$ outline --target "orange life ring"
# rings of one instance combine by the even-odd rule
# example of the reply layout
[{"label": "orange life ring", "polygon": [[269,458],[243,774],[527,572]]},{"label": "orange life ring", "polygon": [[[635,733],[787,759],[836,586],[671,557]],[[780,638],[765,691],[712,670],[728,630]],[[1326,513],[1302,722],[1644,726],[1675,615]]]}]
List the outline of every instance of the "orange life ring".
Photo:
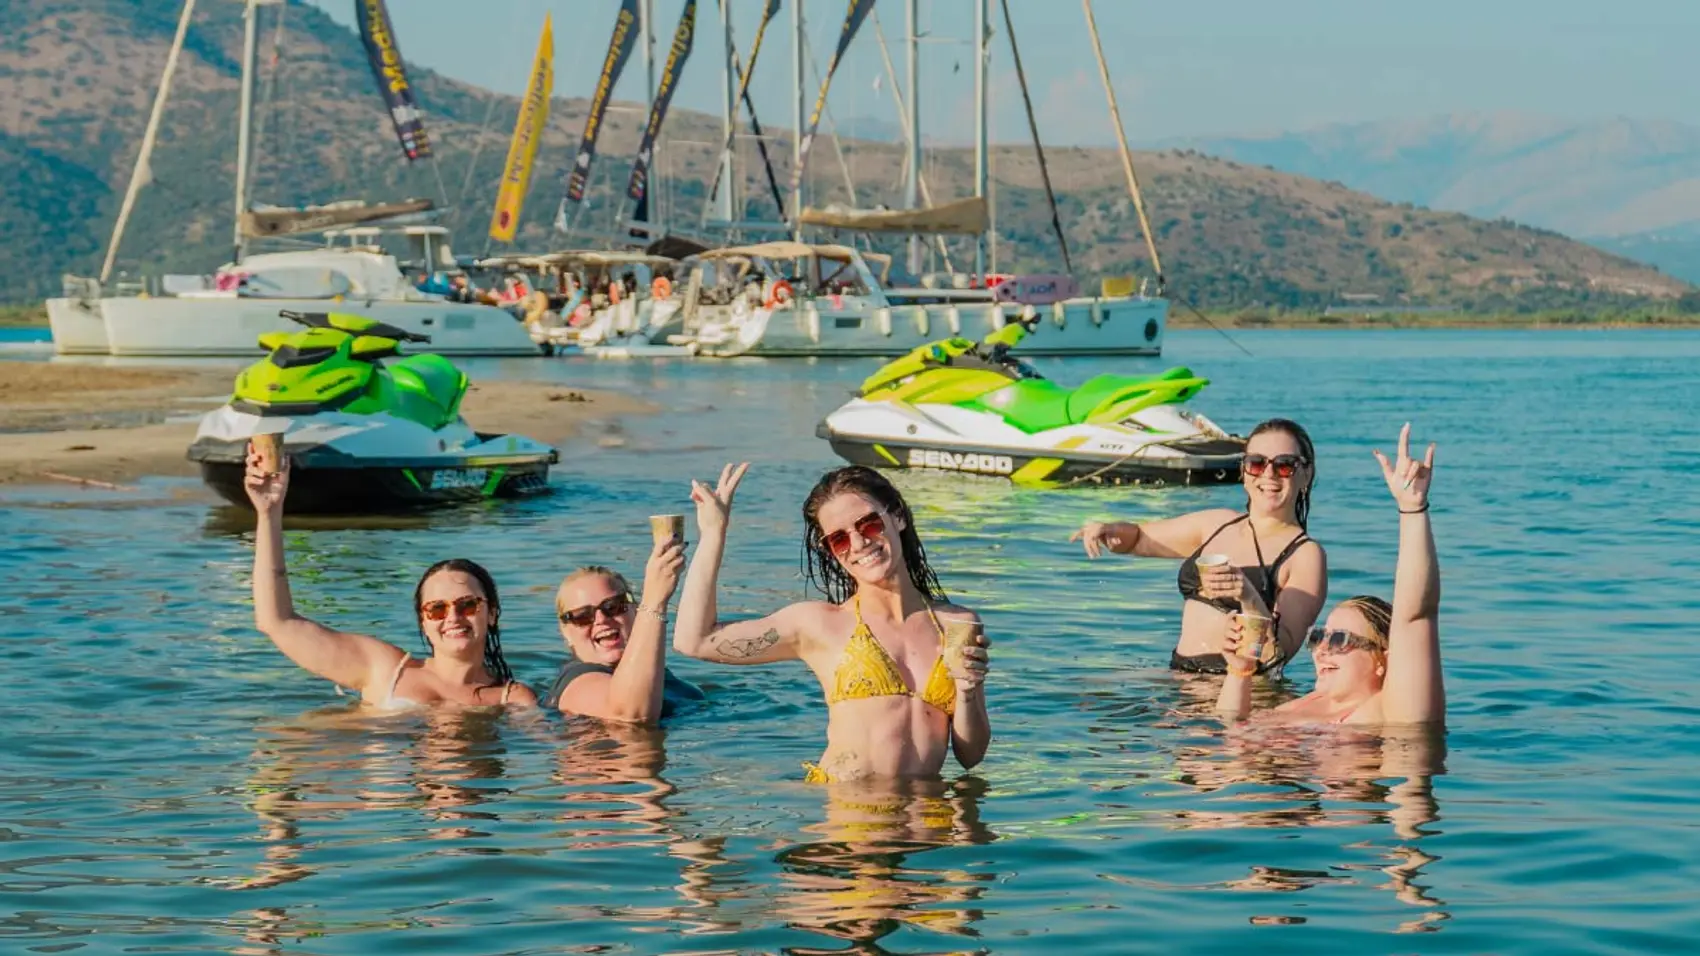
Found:
[{"label": "orange life ring", "polygon": [[766,308],[771,310],[782,304],[789,304],[793,299],[793,287],[787,280],[779,280],[772,288],[765,304]]},{"label": "orange life ring", "polygon": [[665,276],[657,276],[652,283],[652,298],[657,299],[665,299],[670,297],[672,292],[672,282]]}]

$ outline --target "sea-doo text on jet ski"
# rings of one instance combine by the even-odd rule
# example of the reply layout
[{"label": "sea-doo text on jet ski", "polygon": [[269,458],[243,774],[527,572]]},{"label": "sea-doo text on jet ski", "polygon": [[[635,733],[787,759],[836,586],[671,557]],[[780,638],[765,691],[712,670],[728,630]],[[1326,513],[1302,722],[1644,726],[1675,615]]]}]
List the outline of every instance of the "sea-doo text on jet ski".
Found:
[{"label": "sea-doo text on jet ski", "polygon": [[1150,379],[1100,374],[1072,390],[1054,384],[1008,353],[1028,331],[1022,324],[1009,324],[977,344],[959,337],[925,345],[884,366],[864,382],[857,397],[828,415],[816,430],[847,461],[878,467],[921,468],[1006,476],[1021,484],[1049,485],[1078,483],[1209,484],[1236,482],[1246,440],[1230,435],[1202,415],[1180,407],[1209,383],[1185,368],[1174,368]]},{"label": "sea-doo text on jet ski", "polygon": [[187,458],[200,464],[204,481],[229,502],[249,506],[243,483],[247,442],[255,434],[278,433],[293,468],[285,508],[291,512],[370,512],[544,490],[549,465],[560,460],[556,449],[524,437],[476,433],[458,413],[468,383],[465,374],[445,358],[428,352],[380,362],[397,354],[401,342],[428,342],[430,338],[354,315],[284,312],[280,314],[306,327],[302,332],[262,334],[258,343],[271,354],[238,374],[231,402],[204,416]]}]

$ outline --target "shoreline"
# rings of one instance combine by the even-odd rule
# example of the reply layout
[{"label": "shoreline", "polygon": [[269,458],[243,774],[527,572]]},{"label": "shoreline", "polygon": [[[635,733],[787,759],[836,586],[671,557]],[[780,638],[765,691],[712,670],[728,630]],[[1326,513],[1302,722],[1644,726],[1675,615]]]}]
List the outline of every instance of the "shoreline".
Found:
[{"label": "shoreline", "polygon": [[[1700,328],[1700,314],[1633,314],[1585,316],[1574,313],[1490,314],[1450,313],[1388,313],[1384,315],[1328,315],[1320,313],[1283,313],[1273,316],[1254,311],[1242,313],[1205,313],[1210,323],[1201,320],[1187,308],[1178,308],[1172,299],[1167,326],[1173,329],[1208,329],[1214,327],[1242,330],[1308,330],[1331,329],[1375,330],[1394,329],[1462,329],[1547,331],[1551,330],[1684,329]],[[49,329],[44,310],[21,318],[0,311],[0,329]]]},{"label": "shoreline", "polygon": [[[0,360],[0,486],[44,486],[56,484],[109,488],[150,476],[198,477],[198,468],[184,456],[202,414],[227,401],[235,369],[173,366],[117,367]],[[557,383],[498,381],[471,384],[461,407],[466,418],[481,430],[521,434],[560,448],[570,441],[587,439],[594,429],[612,431],[613,419],[656,411],[654,404],[619,392],[586,390]]]},{"label": "shoreline", "polygon": [[1279,317],[1252,315],[1213,315],[1207,312],[1210,325],[1188,311],[1171,309],[1167,323],[1170,329],[1204,330],[1213,327],[1238,330],[1298,331],[1303,330],[1508,330],[1527,331],[1648,329],[1700,329],[1700,315],[1635,316],[1572,318],[1549,315],[1472,315],[1464,313],[1423,314],[1399,313],[1377,316],[1283,315]]}]

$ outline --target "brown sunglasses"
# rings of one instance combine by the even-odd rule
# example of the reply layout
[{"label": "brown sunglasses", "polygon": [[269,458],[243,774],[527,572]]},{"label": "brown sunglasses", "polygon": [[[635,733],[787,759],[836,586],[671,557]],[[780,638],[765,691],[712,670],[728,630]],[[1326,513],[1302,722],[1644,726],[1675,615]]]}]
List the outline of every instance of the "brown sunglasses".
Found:
[{"label": "brown sunglasses", "polygon": [[420,606],[420,612],[427,619],[433,621],[442,621],[447,617],[451,607],[462,617],[473,617],[486,602],[482,596],[468,595],[450,601],[438,600],[425,603]]}]

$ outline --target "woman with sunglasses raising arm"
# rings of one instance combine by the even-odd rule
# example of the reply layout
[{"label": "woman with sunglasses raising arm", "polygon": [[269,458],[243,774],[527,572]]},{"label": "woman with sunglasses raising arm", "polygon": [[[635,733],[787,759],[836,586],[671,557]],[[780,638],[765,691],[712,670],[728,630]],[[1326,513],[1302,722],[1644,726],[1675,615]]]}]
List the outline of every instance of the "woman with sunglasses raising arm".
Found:
[{"label": "woman with sunglasses raising arm", "polygon": [[630,586],[622,574],[603,566],[585,566],[567,575],[557,591],[556,608],[561,634],[574,658],[563,666],[543,702],[544,707],[571,714],[627,723],[652,724],[671,714],[679,701],[702,698],[701,690],[673,675],[665,666],[665,634],[667,606],[675,591],[684,562],[684,543],[676,538],[656,542],[647,564],[641,602],[633,603]]},{"label": "woman with sunglasses raising arm", "polygon": [[1272,618],[1277,640],[1267,645],[1258,672],[1276,671],[1297,653],[1326,600],[1326,554],[1306,530],[1312,489],[1316,478],[1314,446],[1304,428],[1288,419],[1271,419],[1256,426],[1248,438],[1242,465],[1242,484],[1247,497],[1246,510],[1212,509],[1148,523],[1088,522],[1069,539],[1082,541],[1089,559],[1106,551],[1182,561],[1176,581],[1184,600],[1180,639],[1171,654],[1170,668],[1185,672],[1219,674],[1227,672],[1222,647],[1230,615],[1248,607]]},{"label": "woman with sunglasses raising arm", "polygon": [[375,637],[334,630],[298,614],[293,604],[284,558],[281,518],[291,470],[285,457],[277,474],[267,474],[258,455],[250,447],[244,486],[257,514],[253,592],[256,625],[296,664],[316,675],[359,692],[364,702],[384,707],[452,705],[477,706],[507,704],[536,705],[532,690],[513,679],[499,642],[500,601],[494,581],[484,567],[462,558],[439,562],[425,570],[414,592],[414,608],[421,639],[430,654],[422,659]]},{"label": "woman with sunglasses raising arm", "polygon": [[[1440,586],[1437,555],[1428,513],[1435,447],[1431,442],[1422,461],[1409,457],[1409,423],[1399,432],[1397,461],[1392,463],[1379,451],[1374,452],[1399,513],[1399,542],[1392,604],[1374,596],[1358,596],[1339,603],[1322,626],[1311,629],[1307,637],[1317,672],[1316,690],[1270,711],[1267,717],[1291,723],[1414,724],[1444,721],[1445,702],[1438,634]],[[1218,700],[1218,711],[1231,720],[1250,712],[1250,676],[1255,670],[1255,658],[1241,655],[1241,634],[1236,621],[1224,643],[1230,671]]]},{"label": "woman with sunglasses raising arm", "polygon": [[[982,687],[989,664],[989,645],[973,612],[949,603],[927,561],[910,510],[895,487],[876,471],[854,465],[823,475],[804,502],[804,561],[810,581],[828,600],[795,603],[761,619],[716,626],[716,588],[733,496],[747,466],[727,466],[716,489],[692,482],[701,539],[687,573],[674,639],[676,650],[701,659],[730,664],[762,664],[801,659],[819,680],[828,704],[827,747],[818,765],[808,766],[811,782],[937,776],[951,751],[965,769],[982,760],[992,735]],[[959,652],[946,652],[945,623],[977,626]]]}]

